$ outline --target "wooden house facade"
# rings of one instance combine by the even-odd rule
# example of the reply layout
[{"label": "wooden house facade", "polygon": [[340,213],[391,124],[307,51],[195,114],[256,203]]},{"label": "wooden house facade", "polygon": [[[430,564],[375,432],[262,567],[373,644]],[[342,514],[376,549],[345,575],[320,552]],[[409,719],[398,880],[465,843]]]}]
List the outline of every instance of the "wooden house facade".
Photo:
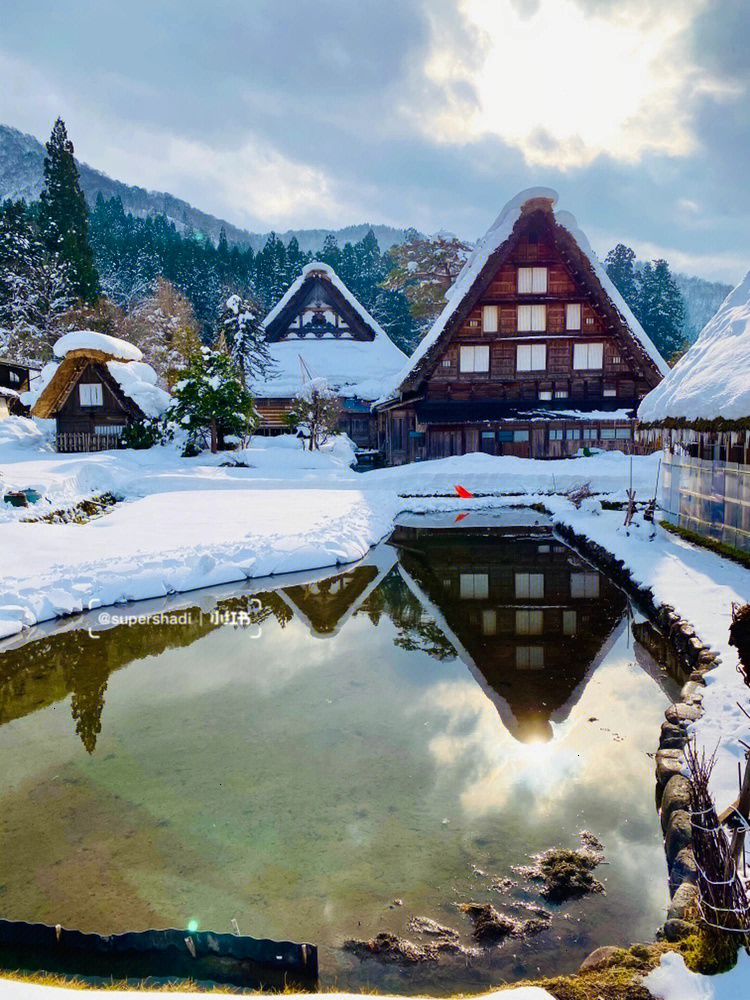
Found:
[{"label": "wooden house facade", "polygon": [[640,399],[661,380],[668,368],[613,286],[570,215],[553,211],[556,193],[543,189],[524,193],[510,203],[474,251],[449,294],[448,304],[411,359],[411,365],[378,405],[383,446],[390,464],[476,452],[524,457],[563,457],[585,447],[632,449],[635,411]]},{"label": "wooden house facade", "polygon": [[31,410],[33,416],[56,420],[56,447],[59,452],[99,451],[119,447],[124,429],[130,423],[160,416],[171,400],[167,392],[158,387],[156,375],[152,368],[141,361],[141,352],[131,344],[91,331],[77,331],[64,335],[55,345],[55,352],[60,361],[47,367],[42,374],[43,384]]},{"label": "wooden house facade", "polygon": [[275,434],[289,432],[285,417],[304,381],[311,377],[323,377],[338,394],[341,402],[340,427],[360,449],[371,449],[377,446],[377,420],[372,411],[371,402],[380,395],[385,380],[393,378],[407,359],[376,321],[343,283],[331,267],[320,261],[307,265],[263,322],[273,364],[269,377],[251,386],[261,421],[258,433]]}]

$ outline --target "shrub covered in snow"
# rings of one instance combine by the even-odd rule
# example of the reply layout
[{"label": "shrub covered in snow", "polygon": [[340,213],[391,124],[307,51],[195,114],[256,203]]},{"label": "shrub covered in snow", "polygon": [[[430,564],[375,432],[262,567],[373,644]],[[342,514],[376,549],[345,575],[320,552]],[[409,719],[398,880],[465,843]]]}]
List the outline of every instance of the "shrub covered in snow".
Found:
[{"label": "shrub covered in snow", "polygon": [[290,420],[293,425],[305,433],[308,438],[310,450],[318,449],[332,435],[338,433],[340,414],[340,400],[325,378],[320,377],[306,381],[298,391],[290,412]]},{"label": "shrub covered in snow", "polygon": [[257,418],[251,394],[247,391],[233,362],[225,353],[205,347],[192,358],[182,378],[173,388],[174,401],[165,415],[167,421],[187,432],[186,453],[194,454],[209,445],[214,454],[228,436],[235,436],[242,441],[250,434]]}]

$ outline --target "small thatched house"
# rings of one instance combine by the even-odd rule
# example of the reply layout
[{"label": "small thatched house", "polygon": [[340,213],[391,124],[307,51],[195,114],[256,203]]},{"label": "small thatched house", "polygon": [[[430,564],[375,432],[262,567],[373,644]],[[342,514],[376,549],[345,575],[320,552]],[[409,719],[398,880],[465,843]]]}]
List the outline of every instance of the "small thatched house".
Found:
[{"label": "small thatched house", "polygon": [[93,331],[76,331],[63,335],[52,348],[58,360],[45,366],[36,387],[28,394],[32,415],[41,418],[55,418],[57,423],[57,450],[62,452],[95,451],[117,447],[124,428],[132,422],[161,416],[170,402],[169,394],[157,386],[157,375],[151,367],[143,362],[140,350],[131,343]]},{"label": "small thatched house", "polygon": [[376,418],[371,412],[371,403],[406,362],[405,356],[329,265],[316,261],[307,265],[264,320],[265,334],[274,368],[270,377],[251,386],[261,420],[260,433],[280,433],[287,429],[285,418],[305,380],[311,377],[323,377],[341,400],[341,429],[361,448],[374,448],[377,444]]},{"label": "small thatched house", "polygon": [[661,441],[664,451],[661,503],[667,520],[677,525],[750,553],[750,271],[741,283],[733,290],[693,344],[659,386],[646,396],[639,407],[640,435],[649,442]]}]

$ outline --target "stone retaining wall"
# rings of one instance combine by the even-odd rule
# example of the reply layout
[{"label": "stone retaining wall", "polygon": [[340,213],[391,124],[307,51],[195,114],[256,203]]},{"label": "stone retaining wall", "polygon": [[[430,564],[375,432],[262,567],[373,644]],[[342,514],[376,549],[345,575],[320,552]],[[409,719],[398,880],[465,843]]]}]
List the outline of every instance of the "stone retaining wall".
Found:
[{"label": "stone retaining wall", "polygon": [[626,591],[646,614],[649,621],[635,625],[633,631],[638,641],[663,663],[674,677],[683,683],[679,700],[666,710],[656,757],[656,803],[660,813],[668,869],[671,900],[663,932],[668,941],[678,940],[695,929],[686,919],[694,908],[697,891],[697,869],[692,847],[692,831],[689,798],[689,783],[685,775],[684,748],[688,741],[687,726],[701,716],[705,673],[717,666],[718,656],[699,639],[690,623],[680,617],[670,605],[656,603],[651,590],[636,583],[622,560],[617,559],[603,547],[563,524],[556,524],[556,528],[564,539],[575,546]]}]

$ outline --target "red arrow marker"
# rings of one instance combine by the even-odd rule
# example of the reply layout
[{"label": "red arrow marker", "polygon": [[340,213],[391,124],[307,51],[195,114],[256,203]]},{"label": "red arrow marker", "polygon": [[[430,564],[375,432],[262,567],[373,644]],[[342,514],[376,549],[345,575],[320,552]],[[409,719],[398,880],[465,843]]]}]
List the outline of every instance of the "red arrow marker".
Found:
[{"label": "red arrow marker", "polygon": [[473,498],[474,494],[469,491],[462,486],[457,483],[454,488],[458,496],[462,498]]}]

